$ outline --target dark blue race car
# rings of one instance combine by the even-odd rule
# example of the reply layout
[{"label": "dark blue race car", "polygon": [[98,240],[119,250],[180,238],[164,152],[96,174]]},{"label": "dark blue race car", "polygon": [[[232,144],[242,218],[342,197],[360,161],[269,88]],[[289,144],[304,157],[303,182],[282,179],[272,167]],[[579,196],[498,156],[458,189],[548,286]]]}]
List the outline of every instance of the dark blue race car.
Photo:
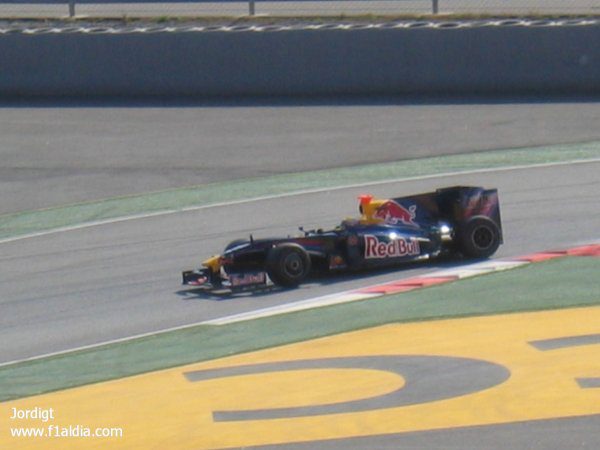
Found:
[{"label": "dark blue race car", "polygon": [[209,290],[221,290],[241,291],[271,286],[294,287],[302,283],[311,272],[355,271],[392,266],[448,255],[467,258],[486,258],[494,254],[503,241],[498,194],[497,190],[478,187],[459,186],[440,189],[434,192],[390,199],[375,199],[369,195],[360,196],[360,218],[345,220],[334,229],[304,231],[297,237],[258,239],[250,238],[231,242],[221,254],[204,261],[202,268],[182,272],[184,285],[200,286]]}]

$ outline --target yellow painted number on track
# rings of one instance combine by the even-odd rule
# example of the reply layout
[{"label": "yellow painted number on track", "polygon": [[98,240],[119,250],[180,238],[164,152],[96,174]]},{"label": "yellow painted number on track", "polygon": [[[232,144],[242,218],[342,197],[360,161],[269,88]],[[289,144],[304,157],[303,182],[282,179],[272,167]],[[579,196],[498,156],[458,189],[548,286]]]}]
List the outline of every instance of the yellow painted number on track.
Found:
[{"label": "yellow painted number on track", "polygon": [[[23,449],[45,448],[64,449],[211,449],[297,442],[516,422],[520,421],[600,414],[600,307],[384,326],[209,362],[196,364],[0,404],[0,448]],[[51,427],[58,429],[122,429],[122,436],[36,437],[13,436],[14,429]],[[53,417],[45,421],[38,416],[51,409]]]}]

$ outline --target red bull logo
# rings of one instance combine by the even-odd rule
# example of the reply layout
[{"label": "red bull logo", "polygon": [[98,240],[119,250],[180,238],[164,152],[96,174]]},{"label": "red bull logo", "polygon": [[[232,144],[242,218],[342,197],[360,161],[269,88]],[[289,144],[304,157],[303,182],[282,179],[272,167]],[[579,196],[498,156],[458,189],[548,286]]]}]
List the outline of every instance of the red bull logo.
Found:
[{"label": "red bull logo", "polygon": [[395,225],[402,224],[415,227],[420,227],[414,220],[416,217],[416,210],[417,206],[413,205],[408,208],[392,200],[388,200],[377,209],[374,215],[375,218],[382,219],[387,224]]},{"label": "red bull logo", "polygon": [[420,250],[419,241],[412,239],[407,240],[401,237],[388,242],[380,241],[375,235],[365,235],[365,259],[378,259],[398,257],[409,256],[415,256],[420,254]]},{"label": "red bull logo", "polygon": [[263,284],[266,282],[265,273],[261,272],[256,273],[239,274],[233,274],[229,277],[232,287],[237,287],[256,284]]}]

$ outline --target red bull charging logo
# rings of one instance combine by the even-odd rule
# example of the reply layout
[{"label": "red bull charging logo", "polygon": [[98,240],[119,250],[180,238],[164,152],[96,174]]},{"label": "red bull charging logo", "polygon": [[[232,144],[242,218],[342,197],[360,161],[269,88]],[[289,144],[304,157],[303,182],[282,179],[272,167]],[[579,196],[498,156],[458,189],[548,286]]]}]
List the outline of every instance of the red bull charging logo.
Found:
[{"label": "red bull charging logo", "polygon": [[416,210],[417,206],[413,205],[408,208],[392,200],[388,200],[377,209],[374,215],[375,218],[382,219],[386,224],[397,225],[402,224],[415,227],[418,227],[418,224],[414,222],[416,215]]}]

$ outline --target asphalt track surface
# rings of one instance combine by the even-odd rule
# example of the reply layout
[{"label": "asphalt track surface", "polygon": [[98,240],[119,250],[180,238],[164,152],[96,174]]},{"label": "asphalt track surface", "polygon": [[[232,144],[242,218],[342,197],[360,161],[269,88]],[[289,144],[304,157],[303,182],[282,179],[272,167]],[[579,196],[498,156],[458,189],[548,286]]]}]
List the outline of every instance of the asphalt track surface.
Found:
[{"label": "asphalt track surface", "polygon": [[329,450],[352,449],[387,450],[403,449],[408,450],[456,450],[471,449],[486,450],[519,449],[535,450],[594,449],[600,447],[600,436],[597,431],[600,424],[600,416],[589,416],[574,418],[520,422],[515,424],[470,427],[398,434],[393,434],[362,438],[331,440],[306,443],[271,446],[249,447],[254,450]]},{"label": "asphalt track surface", "polygon": [[[3,109],[0,129],[9,130],[2,142],[2,192],[19,186],[23,202],[3,194],[2,205],[4,212],[62,203],[123,194],[132,186],[143,191],[229,178],[287,171],[291,165],[299,170],[400,159],[431,154],[599,139],[599,105],[594,103],[534,104],[505,105],[365,105],[334,108],[319,106],[229,109],[223,107],[170,109]],[[294,233],[297,226],[335,226],[343,217],[356,215],[356,197],[365,187],[276,199],[112,224],[2,244],[0,259],[0,342],[0,363],[289,302],[430,271],[432,267],[413,267],[402,271],[369,273],[357,278],[314,279],[297,290],[230,299],[209,298],[180,289],[179,270],[198,265],[202,257],[219,252],[229,240],[252,233],[257,237]],[[498,251],[498,258],[597,240],[600,227],[599,178],[600,162],[447,177],[382,185],[368,191],[383,196],[408,194],[459,183],[499,187],[506,244]],[[403,448],[598,448],[598,416],[594,417],[360,439],[288,448],[397,448],[400,442]],[[40,155],[19,172],[26,155]],[[89,176],[90,184],[83,194],[78,188]]]},{"label": "asphalt track surface", "polygon": [[487,101],[403,104],[383,99],[379,101],[307,101],[301,105],[291,105],[286,101],[258,104],[169,105],[95,106],[68,105],[61,107],[54,106],[6,105],[0,109],[0,214],[225,180],[390,161],[455,153],[600,140],[600,102],[565,101],[552,103],[537,101]]},{"label": "asphalt track surface", "polygon": [[[366,188],[359,188],[296,196],[118,223],[6,243],[2,245],[1,268],[2,286],[0,328],[0,340],[11,343],[0,350],[0,362],[23,358],[206,320],[362,286],[431,270],[428,266],[384,273],[366,273],[361,277],[316,279],[296,290],[228,299],[204,297],[180,286],[180,269],[199,267],[201,259],[220,252],[229,240],[253,234],[257,237],[296,234],[298,225],[333,227],[344,217],[356,216],[356,198]],[[446,185],[467,184],[494,186],[500,190],[506,244],[497,252],[499,257],[567,246],[596,239],[600,223],[600,204],[596,201],[600,192],[599,162],[575,165],[458,176],[377,186],[368,191],[379,196],[415,193]]]}]

